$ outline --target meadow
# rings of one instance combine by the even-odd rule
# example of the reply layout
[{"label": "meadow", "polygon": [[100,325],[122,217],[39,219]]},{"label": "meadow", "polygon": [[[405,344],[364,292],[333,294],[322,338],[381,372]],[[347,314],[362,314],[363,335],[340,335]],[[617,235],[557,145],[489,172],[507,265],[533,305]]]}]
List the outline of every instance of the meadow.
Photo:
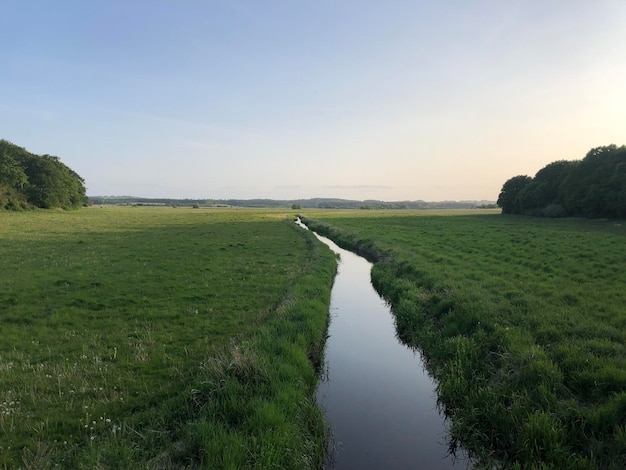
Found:
[{"label": "meadow", "polygon": [[422,350],[437,381],[440,403],[451,419],[451,445],[464,444],[485,468],[525,468],[532,469],[589,468],[620,469],[626,467],[626,224],[616,221],[576,219],[544,219],[479,212],[307,211],[305,221],[311,228],[376,262],[372,272],[373,285],[392,304],[399,336],[406,343]]},{"label": "meadow", "polygon": [[334,255],[309,233],[296,227],[289,211],[95,207],[71,212],[58,211],[0,212],[0,468],[284,468],[321,468],[328,433],[314,396],[327,328],[329,296],[336,265]]}]

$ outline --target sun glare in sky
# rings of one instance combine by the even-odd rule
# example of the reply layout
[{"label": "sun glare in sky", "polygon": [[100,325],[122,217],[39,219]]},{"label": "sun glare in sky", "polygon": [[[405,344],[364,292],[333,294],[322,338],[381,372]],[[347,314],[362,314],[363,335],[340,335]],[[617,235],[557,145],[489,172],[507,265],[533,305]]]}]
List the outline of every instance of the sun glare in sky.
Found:
[{"label": "sun glare in sky", "polygon": [[85,179],[89,195],[123,195],[182,198],[262,198],[285,199],[320,197],[388,200],[495,200],[505,180],[519,174],[533,175],[552,160],[582,158],[592,147],[626,143],[626,3],[621,1],[400,1],[189,1],[27,2],[10,0],[3,3],[0,57],[0,136],[35,153],[56,155]]}]

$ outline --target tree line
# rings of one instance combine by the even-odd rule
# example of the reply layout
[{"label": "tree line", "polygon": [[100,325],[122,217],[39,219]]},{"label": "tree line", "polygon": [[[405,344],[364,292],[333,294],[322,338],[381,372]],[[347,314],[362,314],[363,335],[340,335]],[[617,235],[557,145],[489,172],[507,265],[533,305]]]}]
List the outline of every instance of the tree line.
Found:
[{"label": "tree line", "polygon": [[95,205],[157,205],[179,207],[247,207],[270,208],[293,208],[298,205],[300,209],[320,208],[325,209],[455,209],[483,209],[496,208],[494,201],[435,201],[429,202],[420,200],[412,201],[401,201],[389,202],[377,200],[353,200],[330,198],[291,199],[287,200],[265,199],[185,199],[163,198],[146,198],[130,196],[89,196],[89,202]]},{"label": "tree line", "polygon": [[23,210],[37,208],[50,208],[76,209],[88,203],[84,181],[76,172],[61,162],[58,157],[49,155],[39,155],[33,154],[6,140],[0,139],[0,209],[9,210]]},{"label": "tree line", "polygon": [[601,217],[612,218],[626,218],[626,146],[609,145],[591,149],[582,160],[560,160],[549,164],[537,172],[534,178],[524,175],[519,175],[509,179],[504,184],[498,198],[497,203],[503,214],[518,214],[549,217],[577,216],[595,218]]}]

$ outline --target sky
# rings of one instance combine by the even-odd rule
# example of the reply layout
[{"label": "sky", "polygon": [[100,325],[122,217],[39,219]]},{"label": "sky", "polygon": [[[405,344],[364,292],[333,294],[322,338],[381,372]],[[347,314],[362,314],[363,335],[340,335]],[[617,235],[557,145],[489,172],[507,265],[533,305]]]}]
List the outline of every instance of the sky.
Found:
[{"label": "sky", "polygon": [[410,0],[92,0],[0,0],[0,136],[34,153],[55,155],[85,179],[88,195],[223,199],[327,197],[366,200],[496,200],[503,183],[513,175],[533,175],[550,161],[582,158],[592,147],[626,143],[626,2],[622,0],[462,0],[432,1]]}]

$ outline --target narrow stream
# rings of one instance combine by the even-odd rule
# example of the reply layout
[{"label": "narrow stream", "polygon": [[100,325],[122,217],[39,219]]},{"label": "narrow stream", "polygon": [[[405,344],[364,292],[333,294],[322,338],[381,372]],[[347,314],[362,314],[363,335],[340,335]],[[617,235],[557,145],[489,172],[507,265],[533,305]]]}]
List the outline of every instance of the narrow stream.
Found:
[{"label": "narrow stream", "polygon": [[331,318],[325,353],[325,374],[318,387],[317,398],[333,431],[334,448],[329,457],[328,468],[343,469],[464,469],[470,466],[465,455],[450,456],[448,451],[446,421],[437,408],[436,386],[424,367],[420,354],[404,345],[397,339],[393,317],[389,308],[372,287],[370,277],[371,263],[353,253],[340,248],[328,238],[314,234],[341,257],[332,291],[330,308]]}]

